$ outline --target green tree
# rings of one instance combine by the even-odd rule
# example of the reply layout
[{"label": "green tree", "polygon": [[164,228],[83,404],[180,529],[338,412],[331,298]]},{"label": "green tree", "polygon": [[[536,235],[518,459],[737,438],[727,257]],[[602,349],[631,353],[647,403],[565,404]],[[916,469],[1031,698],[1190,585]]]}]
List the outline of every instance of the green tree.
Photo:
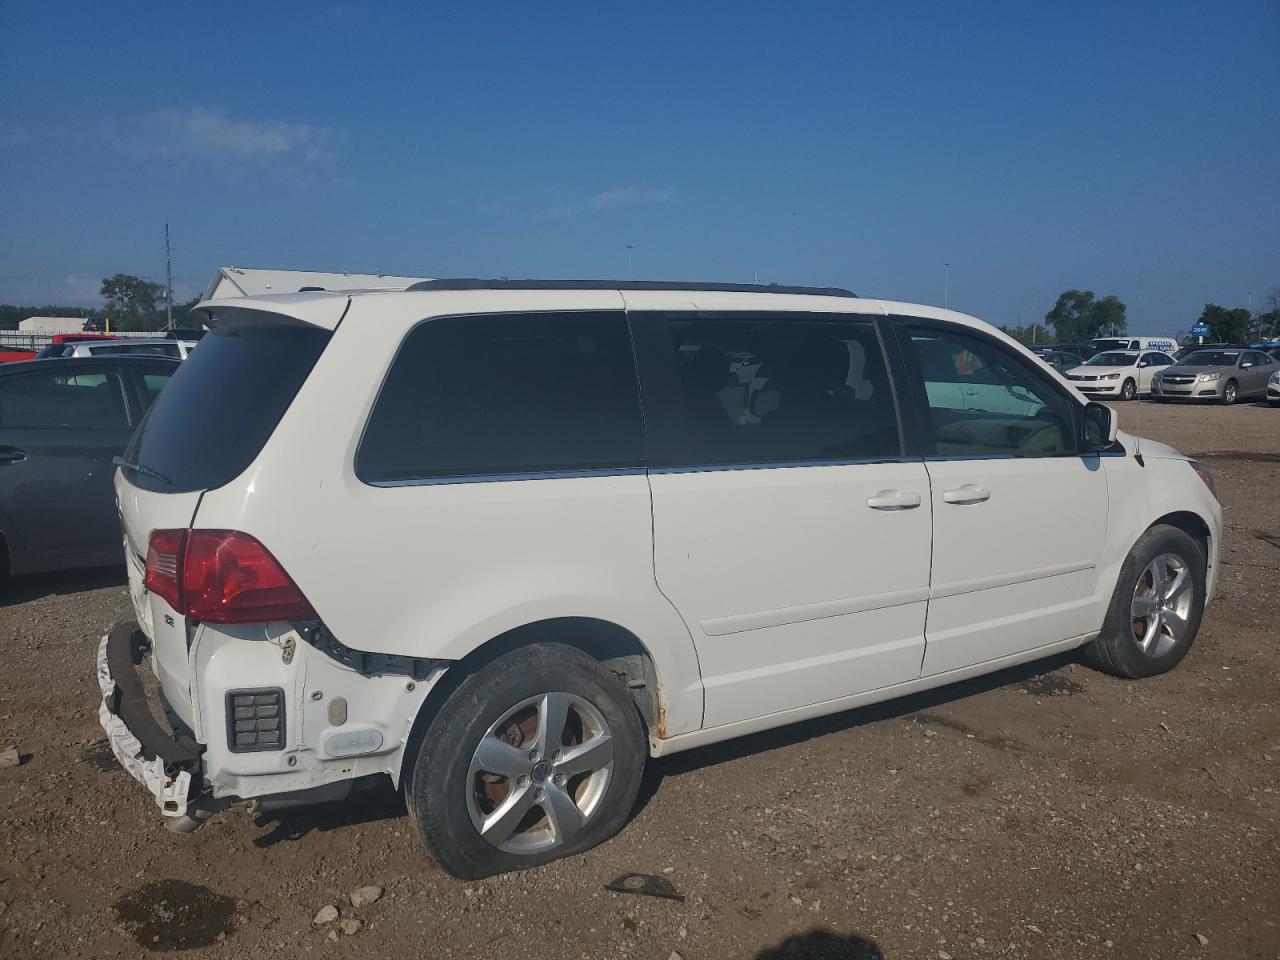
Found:
[{"label": "green tree", "polygon": [[123,329],[153,329],[156,325],[156,304],[163,294],[163,286],[131,275],[117,274],[103,280],[100,294],[106,299],[106,314],[113,325]]},{"label": "green tree", "polygon": [[1215,304],[1206,304],[1198,321],[1208,325],[1209,329],[1208,339],[1213,342],[1240,342],[1246,340],[1249,336],[1252,317],[1248,309],[1244,308],[1229,309]]},{"label": "green tree", "polygon": [[1260,340],[1269,340],[1280,339],[1280,288],[1275,288],[1266,296],[1265,305],[1268,309],[1261,311],[1254,315],[1251,326],[1251,337]]},{"label": "green tree", "polygon": [[1042,324],[1037,322],[1032,324],[1014,327],[999,327],[1003,332],[1023,344],[1029,346],[1054,343],[1055,339],[1052,333]]},{"label": "green tree", "polygon": [[1056,340],[1062,343],[1083,343],[1099,336],[1112,336],[1122,334],[1126,327],[1126,308],[1124,303],[1112,294],[1097,300],[1093,291],[1069,290],[1060,294],[1054,306],[1045,316],[1046,322],[1053,327]]},{"label": "green tree", "polygon": [[1117,336],[1123,334],[1126,328],[1126,305],[1114,295],[1108,295],[1094,303],[1091,313],[1093,322],[1096,326],[1097,332],[1093,336]]}]

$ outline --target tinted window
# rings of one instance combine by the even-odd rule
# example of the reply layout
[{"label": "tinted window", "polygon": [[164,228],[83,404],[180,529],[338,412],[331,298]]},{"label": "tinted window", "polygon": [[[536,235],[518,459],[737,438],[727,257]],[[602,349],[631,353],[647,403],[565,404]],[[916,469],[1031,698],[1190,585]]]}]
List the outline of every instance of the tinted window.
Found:
[{"label": "tinted window", "polygon": [[1239,351],[1224,351],[1203,350],[1192,353],[1181,361],[1184,366],[1235,366],[1240,356]]},{"label": "tinted window", "polygon": [[142,398],[144,409],[149,409],[162,390],[167,384],[175,370],[164,370],[162,371],[146,372],[141,375]]},{"label": "tinted window", "polygon": [[1271,362],[1271,358],[1267,355],[1259,351],[1251,351],[1245,355],[1245,360],[1256,365],[1265,365]]},{"label": "tinted window", "polygon": [[[440,318],[420,324],[406,338],[379,393],[356,458],[356,474],[368,483],[456,476],[631,467],[643,464],[643,429],[632,349],[625,316],[621,313],[561,313]],[[210,349],[206,337],[199,353]]]},{"label": "tinted window", "polygon": [[1100,338],[1091,341],[1091,345],[1098,351],[1117,350],[1127,350],[1136,347],[1136,341],[1132,341],[1127,338]]},{"label": "tinted window", "polygon": [[1119,352],[1104,352],[1096,355],[1088,361],[1088,365],[1113,367],[1124,366],[1133,366],[1137,361],[1138,357],[1137,353]]},{"label": "tinted window", "polygon": [[1173,362],[1171,358],[1161,353],[1155,352],[1143,354],[1143,361],[1150,366],[1156,367],[1169,365]]},{"label": "tinted window", "polygon": [[146,355],[178,357],[179,352],[176,344],[168,343],[147,343],[143,344],[127,343],[90,347],[89,350],[92,355]]},{"label": "tinted window", "polygon": [[673,320],[667,322],[678,378],[677,412],[685,425],[683,441],[674,452],[675,465],[753,464],[891,457],[901,454],[896,408],[879,341],[870,322],[746,318]]},{"label": "tinted window", "polygon": [[120,382],[115,376],[104,372],[73,372],[62,367],[49,372],[29,373],[0,379],[0,426],[12,428],[68,428],[99,429],[128,428],[128,421]]},{"label": "tinted window", "polygon": [[202,341],[202,348],[179,367],[142,422],[125,455],[168,479],[167,483],[140,471],[129,474],[133,483],[149,489],[172,492],[213,488],[225,484],[245,469],[262,448],[330,339],[330,332],[316,328],[269,322],[211,331]]},{"label": "tinted window", "polygon": [[1034,371],[1022,365],[1015,356],[979,338],[958,332],[913,328],[910,341],[922,375],[938,455],[982,455],[1051,456],[1075,451],[1071,402]]}]

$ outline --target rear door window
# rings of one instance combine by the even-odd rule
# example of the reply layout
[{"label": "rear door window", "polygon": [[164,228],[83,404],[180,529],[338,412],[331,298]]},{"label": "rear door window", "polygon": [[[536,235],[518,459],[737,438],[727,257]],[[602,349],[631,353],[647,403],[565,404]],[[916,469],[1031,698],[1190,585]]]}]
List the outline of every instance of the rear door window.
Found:
[{"label": "rear door window", "polygon": [[73,371],[61,366],[54,370],[26,373],[0,379],[0,427],[12,428],[113,429],[127,428],[129,424],[121,382],[113,372],[78,369]]},{"label": "rear door window", "polygon": [[130,473],[130,480],[139,486],[163,492],[180,492],[220,487],[241,473],[256,457],[306,379],[332,335],[329,331],[310,326],[287,324],[264,318],[260,323],[247,322],[211,331],[202,341],[202,348],[179,366],[143,420],[124,457],[150,469]]},{"label": "rear door window", "polygon": [[769,316],[668,319],[666,328],[676,371],[675,436],[669,455],[670,466],[785,464],[894,457],[901,454],[897,409],[880,343],[872,323],[859,320],[813,320]]},{"label": "rear door window", "polygon": [[[437,318],[422,323],[407,335],[377,398],[356,457],[356,475],[368,483],[411,482],[442,478],[641,467],[645,455],[641,409],[632,349],[624,313],[511,314]],[[209,347],[207,337],[192,361]]]}]

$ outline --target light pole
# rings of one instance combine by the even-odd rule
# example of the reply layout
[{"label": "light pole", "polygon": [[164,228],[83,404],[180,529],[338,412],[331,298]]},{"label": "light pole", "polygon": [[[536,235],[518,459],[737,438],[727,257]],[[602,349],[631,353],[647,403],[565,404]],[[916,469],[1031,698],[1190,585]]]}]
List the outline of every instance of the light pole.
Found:
[{"label": "light pole", "polygon": [[627,243],[626,247],[627,253],[627,277],[628,281],[632,280],[632,257],[633,245]]},{"label": "light pole", "polygon": [[949,263],[944,263],[944,308],[949,308]]}]

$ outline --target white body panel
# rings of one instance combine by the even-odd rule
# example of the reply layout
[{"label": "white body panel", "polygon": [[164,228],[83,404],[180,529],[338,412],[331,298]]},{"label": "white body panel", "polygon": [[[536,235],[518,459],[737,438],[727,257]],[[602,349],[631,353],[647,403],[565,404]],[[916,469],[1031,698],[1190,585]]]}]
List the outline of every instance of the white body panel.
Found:
[{"label": "white body panel", "polygon": [[932,575],[923,674],[927,676],[1013,655],[1038,643],[1047,644],[1095,630],[1101,625],[1093,610],[1098,565],[1105,545],[1109,492],[1099,456],[1014,459],[933,460],[928,463],[934,506]]},{"label": "white body panel", "polygon": [[[928,459],[762,469],[645,470],[521,479],[508,477],[374,486],[355,477],[354,456],[380,386],[407,331],[430,316],[541,310],[792,310],[905,315],[943,320],[999,337],[979,320],[935,308],[833,297],[749,293],[504,290],[246,297],[211,307],[277,312],[336,332],[262,451],[242,474],[217,490],[177,495],[146,493],[116,478],[131,553],[144,557],[150,530],[194,525],[244,531],[267,545],[341,643],[361,651],[457,661],[515,627],[558,618],[594,618],[630,631],[650,655],[657,680],[658,720],[650,729],[651,752],[661,754],[933,686],[1086,642],[1099,630],[1124,557],[1146,527],[1170,512],[1194,514],[1210,531],[1210,588],[1215,584],[1222,511],[1193,471],[1174,451],[1143,442],[1144,467],[1129,454],[1057,458]],[[216,793],[245,796],[299,789],[377,771],[399,776],[408,729],[437,675],[409,690],[403,677],[360,675],[299,640],[291,663],[282,656],[290,625],[196,629],[189,650],[184,620],[152,594],[139,592],[139,620],[155,639],[157,669],[173,707],[207,745],[206,768]],[[287,751],[231,756],[217,745],[227,689],[268,683],[284,687],[291,710]],[[382,747],[365,757],[339,762],[322,749],[327,727],[305,696],[320,686],[350,702],[353,722],[380,732]],[[920,496],[919,506],[881,511],[867,500],[890,491]],[[969,503],[952,503],[947,494],[976,487],[990,495]]]},{"label": "white body panel", "polygon": [[[902,463],[677,472],[652,474],[654,554],[659,586],[685,618],[696,642],[706,694],[705,725],[719,725],[914,679],[924,651],[924,622],[929,576],[930,517],[927,473],[919,461]],[[873,509],[867,499],[892,492],[915,498],[916,508]]]}]

